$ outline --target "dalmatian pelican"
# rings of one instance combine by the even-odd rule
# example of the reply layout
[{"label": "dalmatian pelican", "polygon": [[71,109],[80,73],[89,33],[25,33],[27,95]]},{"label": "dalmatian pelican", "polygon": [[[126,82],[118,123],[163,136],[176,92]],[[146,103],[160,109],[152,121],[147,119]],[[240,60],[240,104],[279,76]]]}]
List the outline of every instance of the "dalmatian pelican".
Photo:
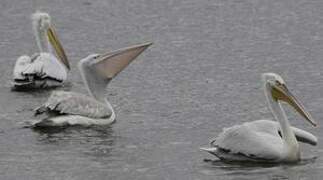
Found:
[{"label": "dalmatian pelican", "polygon": [[224,128],[222,133],[211,142],[211,147],[200,149],[210,153],[225,161],[247,161],[254,162],[287,163],[300,161],[301,155],[298,141],[313,145],[317,145],[317,138],[310,133],[300,129],[291,126],[283,109],[281,102],[284,102],[290,105],[307,121],[314,126],[318,126],[310,114],[306,111],[304,107],[288,89],[286,84],[282,77],[274,73],[264,73],[262,77],[264,84],[265,94],[272,112],[277,122],[269,120],[260,120],[244,123],[240,125],[236,125],[229,128]]},{"label": "dalmatian pelican", "polygon": [[126,67],[140,54],[149,46],[153,43],[145,43],[103,54],[92,54],[81,60],[78,64],[79,69],[81,73],[83,81],[87,89],[90,96],[75,92],[57,91],[53,91],[47,102],[35,110],[35,115],[45,114],[45,118],[32,124],[33,127],[52,127],[80,125],[80,126],[103,125],[110,125],[115,121],[116,116],[112,106],[106,98],[106,87],[113,78]]},{"label": "dalmatian pelican", "polygon": [[[32,15],[32,22],[33,30],[39,52],[31,56],[24,55],[19,57],[16,62],[13,72],[13,82],[12,82],[14,90],[22,90],[38,88],[45,88],[52,87],[61,86],[66,79],[68,71],[70,67],[69,63],[64,50],[56,34],[50,18],[49,14],[42,12],[37,12]],[[55,51],[56,56],[51,52],[50,43]]]}]

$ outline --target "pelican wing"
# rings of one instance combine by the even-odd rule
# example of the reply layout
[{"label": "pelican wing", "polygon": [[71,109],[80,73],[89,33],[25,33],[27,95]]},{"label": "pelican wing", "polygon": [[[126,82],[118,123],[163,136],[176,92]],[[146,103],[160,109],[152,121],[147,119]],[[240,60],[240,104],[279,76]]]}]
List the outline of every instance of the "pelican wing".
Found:
[{"label": "pelican wing", "polygon": [[23,73],[26,69],[31,63],[32,61],[30,57],[25,55],[21,56],[17,59],[17,60],[15,64],[15,66],[13,72],[13,79],[16,80],[24,80],[26,77],[23,76]]},{"label": "pelican wing", "polygon": [[[308,132],[298,128],[292,126],[291,128],[294,133],[297,140],[297,141],[305,143],[312,145],[316,145],[317,143],[317,138],[312,134]],[[256,127],[260,130],[258,131],[268,131],[268,127],[269,128],[271,128],[275,130],[276,131],[273,131],[269,130],[271,132],[275,134],[278,132],[278,133],[281,137],[281,132],[279,123],[275,121],[265,120],[259,120],[253,122],[254,126],[258,126]]]},{"label": "pelican wing", "polygon": [[[301,129],[291,126],[291,128],[294,133],[297,140],[298,141],[304,143],[306,143],[312,145],[316,145],[317,143],[317,138],[312,134],[311,133]],[[260,129],[258,130],[265,131],[269,129],[267,128],[272,128],[276,130],[274,131],[269,131],[276,134],[277,131],[280,136],[281,136],[281,132],[279,123],[275,121],[265,120],[259,120],[253,122],[255,126],[256,126]]]},{"label": "pelican wing", "polygon": [[30,58],[30,57],[26,56],[22,56],[17,59],[14,69],[13,73],[13,77],[15,81],[15,83],[32,83],[36,81],[39,81],[48,79],[55,80],[59,82],[63,82],[67,77],[67,72],[64,66],[58,62],[54,56],[48,53],[39,53],[41,54],[36,54]]},{"label": "pelican wing", "polygon": [[78,115],[83,116],[91,118],[107,118],[111,116],[112,112],[105,104],[98,101],[92,98],[82,94],[73,92],[58,91],[54,91],[49,98],[45,104],[37,109],[35,115],[41,114],[45,112],[49,114],[53,113],[57,114],[61,114]]},{"label": "pelican wing", "polygon": [[40,53],[40,54],[36,56],[32,62],[21,73],[23,76],[32,75],[37,79],[38,78],[42,79],[45,78],[50,78],[55,79],[59,81],[63,81],[65,80],[67,76],[67,72],[63,65],[59,63],[56,59],[56,57],[51,54],[47,53]]},{"label": "pelican wing", "polygon": [[267,160],[275,160],[280,159],[283,148],[283,144],[282,140],[277,131],[276,125],[270,122],[271,121],[262,120],[261,121],[257,121],[245,123],[241,125],[237,125],[230,128],[225,129],[212,143],[212,145],[220,148],[229,153],[234,154],[238,154],[247,156],[251,158]]},{"label": "pelican wing", "polygon": [[[315,146],[313,145],[317,145],[317,141],[318,141],[316,137],[312,134],[308,132],[298,128],[294,127],[292,127],[292,129],[295,135],[297,140],[300,142],[306,143]],[[280,133],[279,125],[278,122],[273,122],[277,124],[276,125],[278,129],[279,133]]]},{"label": "pelican wing", "polygon": [[[279,159],[280,155],[280,152],[282,152],[283,144],[282,139],[280,135],[280,127],[278,122],[267,120],[257,120],[259,121],[248,122],[241,125],[237,125],[230,128],[224,129],[222,133],[215,140],[211,142],[211,145],[218,147],[229,153],[238,154],[242,154],[251,158],[271,160]],[[296,127],[291,127],[298,141],[306,143],[313,145],[317,145],[317,138],[312,134]]]}]

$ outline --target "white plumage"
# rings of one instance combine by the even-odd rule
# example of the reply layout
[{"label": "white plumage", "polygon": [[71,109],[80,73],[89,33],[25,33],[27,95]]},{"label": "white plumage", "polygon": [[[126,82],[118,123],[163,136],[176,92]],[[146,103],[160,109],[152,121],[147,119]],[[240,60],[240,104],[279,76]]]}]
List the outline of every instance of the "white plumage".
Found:
[{"label": "white plumage", "polygon": [[[211,143],[213,151],[210,152],[217,156],[221,159],[229,161],[243,160],[244,161],[276,161],[282,157],[287,155],[284,146],[284,142],[281,135],[280,125],[276,122],[268,120],[256,120],[258,121],[249,122],[234,126],[229,128],[224,128],[222,133],[214,140]],[[292,128],[298,141],[313,145],[317,145],[317,138],[312,134],[303,130],[293,127]],[[212,153],[215,149],[218,153]],[[204,148],[207,150],[210,148]],[[246,139],[248,141],[246,144]]]},{"label": "white plumage", "polygon": [[106,118],[111,116],[112,112],[105,104],[83,94],[75,92],[57,91],[53,91],[51,95],[47,101],[44,105],[37,109],[36,114],[40,114],[44,112],[44,111],[55,112],[59,114],[66,114],[75,115],[86,116],[90,118]]},{"label": "white plumage", "polygon": [[261,120],[244,123],[240,125],[236,125],[229,128],[224,128],[221,134],[211,142],[211,148],[200,148],[216,156],[222,160],[229,161],[242,161],[265,162],[294,162],[300,160],[300,155],[299,146],[297,142],[298,141],[313,145],[317,145],[317,138],[309,132],[293,127],[291,127],[283,110],[279,101],[285,101],[291,105],[307,120],[312,124],[316,125],[308,112],[306,112],[304,108],[288,90],[283,80],[279,75],[271,73],[267,73],[263,75],[265,83],[265,91],[270,105],[274,115],[278,122],[267,120]]},{"label": "white plumage", "polygon": [[[64,50],[59,41],[51,23],[50,16],[46,13],[41,12],[37,12],[32,15],[33,29],[39,51],[31,57],[24,55],[18,58],[15,65],[13,73],[13,88],[17,90],[23,90],[33,88],[42,88],[60,86],[65,81],[67,77],[67,73],[69,69],[69,64],[65,54]],[[51,53],[50,43],[52,44],[58,58]]]},{"label": "white plumage", "polygon": [[80,93],[60,91],[54,91],[49,98],[46,103],[37,109],[35,115],[46,114],[46,117],[40,121],[33,124],[36,127],[41,127],[75,125],[89,126],[90,125],[108,125],[114,122],[116,116],[111,104],[107,101],[105,88],[111,80],[150,45],[152,43],[148,43],[122,49],[102,55],[94,54],[87,57],[79,62],[79,68],[84,82],[91,97]]}]

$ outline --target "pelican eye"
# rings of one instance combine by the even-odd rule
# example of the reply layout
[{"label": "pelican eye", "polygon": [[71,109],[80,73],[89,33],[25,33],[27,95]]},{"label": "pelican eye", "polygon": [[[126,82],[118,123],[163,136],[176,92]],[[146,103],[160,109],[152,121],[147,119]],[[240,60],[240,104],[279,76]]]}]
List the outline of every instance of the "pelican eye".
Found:
[{"label": "pelican eye", "polygon": [[275,81],[276,85],[280,86],[284,85],[279,81],[277,80]]},{"label": "pelican eye", "polygon": [[101,56],[99,55],[97,55],[93,58],[96,59],[97,59]]}]

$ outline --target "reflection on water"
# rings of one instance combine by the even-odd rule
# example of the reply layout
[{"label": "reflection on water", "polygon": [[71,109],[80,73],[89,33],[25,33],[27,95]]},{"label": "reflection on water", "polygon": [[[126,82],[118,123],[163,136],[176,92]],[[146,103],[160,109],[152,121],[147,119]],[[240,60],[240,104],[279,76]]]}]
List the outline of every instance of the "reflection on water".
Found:
[{"label": "reflection on water", "polygon": [[38,89],[32,89],[34,88],[28,89],[20,89],[22,90],[11,89],[11,93],[17,94],[18,96],[20,95],[31,96],[35,98],[44,97],[49,97],[50,93],[54,90],[58,90],[69,91],[72,89],[73,85],[71,82],[65,82],[63,86],[54,87],[50,87]]},{"label": "reflection on water", "polygon": [[290,163],[285,164],[263,163],[236,162],[225,162],[218,160],[214,160],[206,159],[203,161],[209,165],[205,167],[211,171],[213,170],[217,170],[221,169],[223,172],[220,174],[214,174],[215,176],[224,177],[230,177],[229,179],[241,178],[248,177],[247,179],[259,179],[266,178],[274,180],[286,179],[291,180],[299,180],[303,177],[302,179],[312,179],[312,176],[316,176],[311,174],[307,170],[313,171],[317,157],[310,158],[306,158],[297,163],[290,164]]},{"label": "reflection on water", "polygon": [[68,147],[73,145],[82,149],[81,153],[82,153],[86,156],[92,156],[94,160],[98,158],[101,162],[103,158],[109,156],[110,151],[113,149],[115,138],[113,135],[113,129],[109,126],[93,126],[87,127],[75,126],[73,127],[49,128],[37,128],[32,130],[40,135],[38,135],[37,139],[40,144],[47,145],[51,145],[56,144],[62,146]]}]

